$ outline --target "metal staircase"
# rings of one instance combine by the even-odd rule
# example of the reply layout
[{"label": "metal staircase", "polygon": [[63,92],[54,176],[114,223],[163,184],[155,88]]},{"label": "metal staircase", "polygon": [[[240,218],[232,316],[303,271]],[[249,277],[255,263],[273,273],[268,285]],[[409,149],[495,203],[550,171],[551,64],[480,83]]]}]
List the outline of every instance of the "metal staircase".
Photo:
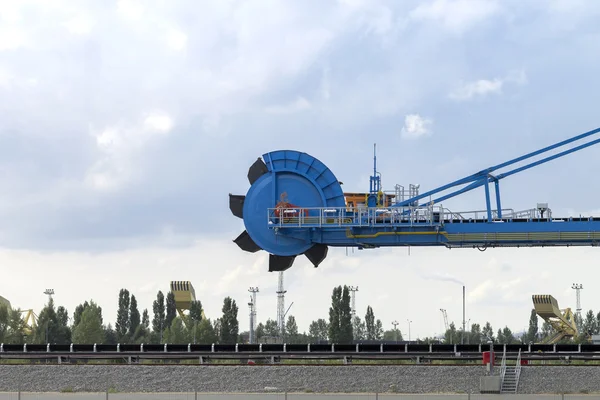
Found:
[{"label": "metal staircase", "polygon": [[504,353],[502,361],[501,372],[502,381],[501,386],[501,393],[517,393],[521,369],[521,349],[519,351],[515,366],[507,366],[505,356],[506,358],[506,353]]}]

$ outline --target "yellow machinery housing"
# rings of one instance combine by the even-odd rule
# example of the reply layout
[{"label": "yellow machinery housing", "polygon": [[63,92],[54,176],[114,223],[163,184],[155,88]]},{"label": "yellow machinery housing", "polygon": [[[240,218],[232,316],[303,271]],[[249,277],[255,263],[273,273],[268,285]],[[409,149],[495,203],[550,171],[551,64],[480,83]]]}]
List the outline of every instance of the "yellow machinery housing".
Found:
[{"label": "yellow machinery housing", "polygon": [[[25,314],[24,318],[24,322],[23,331],[24,335],[28,336],[32,335],[34,331],[37,326],[37,321],[38,317],[35,313],[33,309],[26,310],[19,310],[22,315]],[[12,309],[10,301],[0,295],[0,306],[5,306],[9,312],[13,310]]]},{"label": "yellow machinery housing", "polygon": [[559,309],[557,300],[552,295],[531,295],[536,313],[554,328],[555,332],[554,334],[544,339],[541,343],[553,344],[558,342],[565,338],[577,336],[578,332],[574,316],[570,308],[562,309],[564,310]]},{"label": "yellow machinery housing", "polygon": [[[172,293],[173,291],[177,311],[179,315],[187,326],[188,320],[186,314],[184,314],[185,309],[189,311],[193,302],[196,301],[195,292],[194,288],[190,281],[171,281],[170,286]],[[203,308],[201,314],[202,319],[206,319]]]}]

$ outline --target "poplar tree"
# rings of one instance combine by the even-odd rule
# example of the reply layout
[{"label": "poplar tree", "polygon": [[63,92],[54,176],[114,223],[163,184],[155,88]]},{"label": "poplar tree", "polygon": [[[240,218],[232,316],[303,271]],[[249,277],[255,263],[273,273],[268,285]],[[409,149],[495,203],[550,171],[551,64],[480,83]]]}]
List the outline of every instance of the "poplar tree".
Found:
[{"label": "poplar tree", "polygon": [[239,331],[238,314],[238,308],[235,301],[228,296],[224,300],[222,309],[223,315],[219,322],[220,322],[219,331],[219,335],[222,343],[227,344],[234,344],[237,340]]},{"label": "poplar tree", "polygon": [[121,289],[119,293],[118,308],[116,320],[115,325],[115,331],[116,331],[118,340],[121,341],[125,338],[128,332],[129,324],[129,315],[130,297],[128,289]]}]

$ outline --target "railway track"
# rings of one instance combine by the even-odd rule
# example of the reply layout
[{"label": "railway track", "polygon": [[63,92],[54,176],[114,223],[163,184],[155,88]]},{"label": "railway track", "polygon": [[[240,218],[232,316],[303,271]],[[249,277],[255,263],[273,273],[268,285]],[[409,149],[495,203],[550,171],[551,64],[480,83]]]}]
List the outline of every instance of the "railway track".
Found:
[{"label": "railway track", "polygon": [[453,361],[462,366],[465,361],[481,362],[485,352],[493,352],[496,360],[506,354],[506,360],[516,360],[520,350],[522,359],[527,362],[536,361],[600,361],[600,345],[586,344],[566,344],[556,345],[534,344],[468,344],[464,345],[395,343],[371,344],[231,344],[119,344],[115,345],[95,344],[72,344],[68,345],[42,344],[28,344],[22,345],[0,344],[0,361],[23,360],[68,363],[82,361],[108,362],[117,360],[129,364],[136,364],[142,361],[164,361],[173,362],[194,360],[201,364],[209,364],[214,360],[225,360],[243,362],[265,362],[269,364],[278,364],[285,360],[295,362],[287,365],[318,365],[313,361],[328,362],[335,360],[350,364],[354,361],[380,361],[382,365],[388,365],[384,362],[405,360],[424,365],[433,361],[444,361],[444,365],[450,365]]}]

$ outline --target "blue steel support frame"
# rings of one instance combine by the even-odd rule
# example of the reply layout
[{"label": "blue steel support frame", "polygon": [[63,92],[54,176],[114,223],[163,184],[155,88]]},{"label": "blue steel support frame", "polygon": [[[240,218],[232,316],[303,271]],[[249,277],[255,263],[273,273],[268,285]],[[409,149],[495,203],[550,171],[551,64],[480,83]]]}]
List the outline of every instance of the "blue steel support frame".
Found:
[{"label": "blue steel support frame", "polygon": [[498,218],[502,219],[502,210],[501,205],[500,194],[499,181],[496,179],[494,179],[495,186],[495,190],[497,207]]},{"label": "blue steel support frame", "polygon": [[555,149],[593,135],[600,132],[600,127],[560,142],[483,170],[471,175],[442,186],[406,200],[395,203],[391,207],[405,207],[416,201],[447,190],[456,186],[463,185],[471,182],[471,184],[463,188],[442,196],[432,201],[434,204],[472,190],[481,186],[485,185],[488,217],[491,221],[491,206],[489,196],[489,182],[494,180],[496,192],[496,199],[499,216],[501,216],[501,206],[499,190],[499,180],[515,174],[588,147],[600,143],[600,139],[596,139],[589,142],[561,152],[507,172],[492,177],[491,172]]}]

